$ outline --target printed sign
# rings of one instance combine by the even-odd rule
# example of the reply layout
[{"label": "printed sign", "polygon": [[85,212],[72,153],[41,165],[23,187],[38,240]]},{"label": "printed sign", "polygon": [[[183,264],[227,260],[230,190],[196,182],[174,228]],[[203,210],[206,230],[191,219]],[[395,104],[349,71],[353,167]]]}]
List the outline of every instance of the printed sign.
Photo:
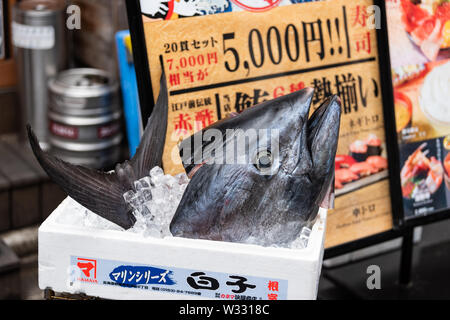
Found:
[{"label": "printed sign", "polygon": [[196,16],[208,15],[229,12],[247,11],[254,12],[263,12],[281,6],[285,6],[300,3],[318,1],[322,0],[139,0],[144,22],[159,20],[171,20]]},{"label": "printed sign", "polygon": [[269,10],[277,6],[281,3],[281,0],[266,0],[268,1],[260,0],[231,0],[234,4],[243,9],[247,11],[256,12],[260,12],[264,11]]},{"label": "printed sign", "polygon": [[183,171],[178,153],[178,143],[192,134],[230,115],[268,100],[302,89],[307,86],[316,87],[313,103],[315,108],[327,97],[333,94],[339,95],[342,101],[343,112],[336,170],[336,209],[329,214],[326,243],[327,248],[392,229],[392,221],[386,145],[376,32],[372,1],[366,0],[350,1],[336,0],[329,2],[317,2],[280,6],[258,13],[243,11],[178,20],[143,22],[153,90],[156,98],[159,88],[159,81],[161,74],[160,61],[163,61],[169,89],[169,114],[167,138],[163,160],[166,173],[175,174]]},{"label": "printed sign", "polygon": [[420,2],[408,0],[392,0],[386,2],[388,17],[389,36],[394,90],[396,127],[398,138],[401,170],[400,174],[404,213],[407,219],[419,217],[450,209],[450,143],[450,107],[448,101],[450,101],[450,1],[434,1]]},{"label": "printed sign", "polygon": [[264,278],[198,270],[194,270],[138,264],[99,259],[71,256],[71,264],[76,270],[72,276],[71,282],[73,286],[77,281],[86,284],[94,285],[117,286],[142,290],[148,290],[166,294],[195,296],[205,298],[227,300],[287,300],[288,281],[275,278]]}]

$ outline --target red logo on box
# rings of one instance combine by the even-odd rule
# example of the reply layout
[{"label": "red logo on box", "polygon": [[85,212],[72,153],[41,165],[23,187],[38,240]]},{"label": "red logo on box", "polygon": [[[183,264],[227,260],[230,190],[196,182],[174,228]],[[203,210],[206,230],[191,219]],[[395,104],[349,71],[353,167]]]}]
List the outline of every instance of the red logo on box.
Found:
[{"label": "red logo on box", "polygon": [[97,262],[96,260],[80,258],[77,258],[77,266],[88,279],[84,279],[84,281],[88,281],[91,280],[96,279],[97,275]]}]

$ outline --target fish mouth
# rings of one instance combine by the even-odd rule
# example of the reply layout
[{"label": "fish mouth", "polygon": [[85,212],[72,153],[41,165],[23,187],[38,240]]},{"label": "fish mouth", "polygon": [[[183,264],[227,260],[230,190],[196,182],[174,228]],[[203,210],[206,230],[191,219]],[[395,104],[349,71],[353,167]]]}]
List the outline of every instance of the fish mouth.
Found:
[{"label": "fish mouth", "polygon": [[313,165],[312,175],[316,181],[322,184],[317,204],[321,207],[326,208],[332,208],[334,205],[334,179],[335,161],[340,131],[341,111],[341,99],[337,96],[332,96],[325,101],[314,113],[310,118],[308,122],[308,147],[310,151]]},{"label": "fish mouth", "polygon": [[339,96],[333,95],[335,96],[328,97],[315,111],[311,116],[308,121],[308,146],[310,150],[313,146],[314,140],[320,133],[324,134],[323,130],[324,131],[329,130],[329,126],[325,127],[328,121],[328,125],[333,118],[338,121],[337,117],[341,118],[340,117],[341,107],[341,100]]},{"label": "fish mouth", "polygon": [[341,101],[339,97],[335,95],[327,98],[311,115],[304,126],[302,134],[295,142],[296,146],[292,149],[298,150],[298,154],[295,160],[296,162],[294,166],[289,166],[290,161],[286,161],[287,165],[282,166],[283,171],[290,176],[306,179],[309,185],[313,187],[319,185],[321,187],[315,191],[318,195],[316,203],[318,207],[330,209],[334,206],[334,164],[339,135],[341,112]]}]

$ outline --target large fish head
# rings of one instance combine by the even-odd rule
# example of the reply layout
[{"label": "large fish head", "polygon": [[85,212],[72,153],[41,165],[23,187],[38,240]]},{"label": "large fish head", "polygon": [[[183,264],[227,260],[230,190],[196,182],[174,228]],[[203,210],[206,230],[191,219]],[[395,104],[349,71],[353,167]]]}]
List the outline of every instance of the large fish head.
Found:
[{"label": "large fish head", "polygon": [[[255,239],[264,244],[285,244],[297,238],[303,227],[315,218],[321,204],[327,197],[333,184],[334,162],[339,131],[341,109],[339,100],[336,96],[329,99],[308,119],[314,89],[306,89],[281,97],[246,110],[239,115],[219,122],[184,141],[181,145],[183,162],[192,179],[184,194],[170,227],[174,236],[236,242],[247,242]],[[196,141],[203,141],[200,147],[196,147]],[[194,150],[186,154],[185,150]]]}]

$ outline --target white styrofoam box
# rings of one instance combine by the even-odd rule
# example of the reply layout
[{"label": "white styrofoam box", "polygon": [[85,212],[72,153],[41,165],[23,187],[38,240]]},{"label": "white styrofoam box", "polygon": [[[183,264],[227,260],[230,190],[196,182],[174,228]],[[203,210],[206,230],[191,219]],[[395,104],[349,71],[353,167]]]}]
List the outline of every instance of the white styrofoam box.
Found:
[{"label": "white styrofoam box", "polygon": [[111,299],[229,299],[266,299],[273,298],[294,300],[307,299],[316,299],[323,258],[326,221],[326,210],[321,210],[312,231],[307,248],[303,249],[269,248],[253,245],[213,241],[177,238],[173,237],[164,239],[146,238],[138,234],[124,231],[102,230],[58,223],[58,218],[72,213],[65,209],[70,199],[66,199],[39,228],[39,287],[43,290],[48,288],[61,293],[83,293],[89,296]]}]

